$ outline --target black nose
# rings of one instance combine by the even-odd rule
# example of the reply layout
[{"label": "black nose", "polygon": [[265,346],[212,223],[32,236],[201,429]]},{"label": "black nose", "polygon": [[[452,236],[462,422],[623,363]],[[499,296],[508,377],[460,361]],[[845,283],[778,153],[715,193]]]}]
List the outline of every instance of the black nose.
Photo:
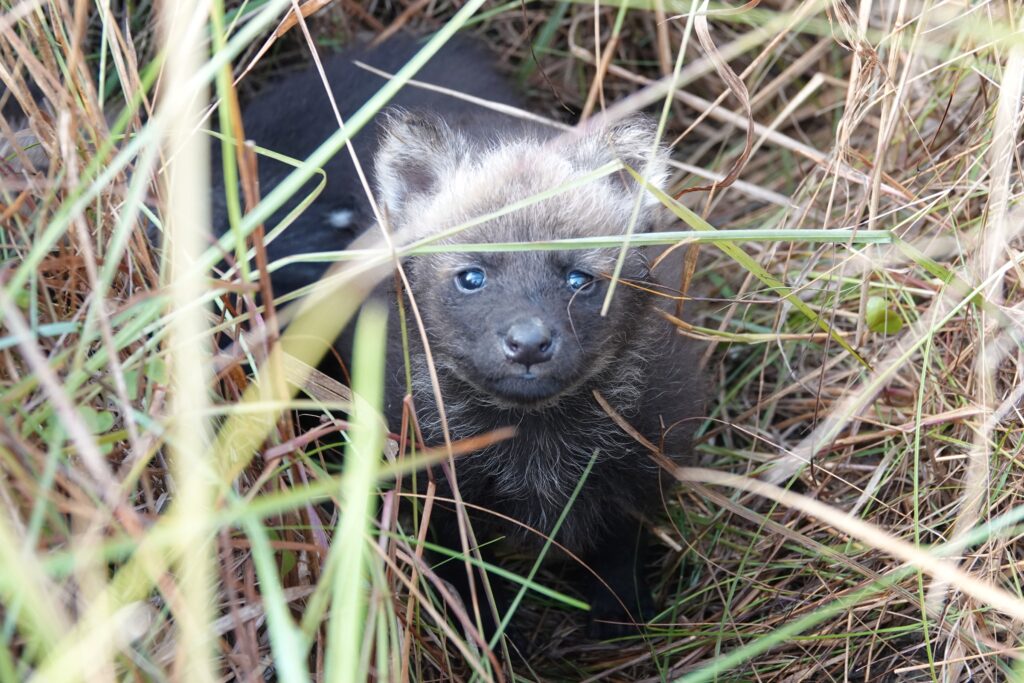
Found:
[{"label": "black nose", "polygon": [[553,336],[550,330],[540,320],[534,319],[529,321],[515,323],[508,330],[503,341],[503,349],[507,358],[513,362],[522,364],[528,367],[550,360],[554,351]]}]

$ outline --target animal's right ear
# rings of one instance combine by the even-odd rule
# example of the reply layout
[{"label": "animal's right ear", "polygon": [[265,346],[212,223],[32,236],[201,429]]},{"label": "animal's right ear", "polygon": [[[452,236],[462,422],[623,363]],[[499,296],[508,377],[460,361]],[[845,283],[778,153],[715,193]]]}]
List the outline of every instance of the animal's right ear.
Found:
[{"label": "animal's right ear", "polygon": [[442,179],[453,171],[465,146],[458,135],[440,118],[433,114],[394,109],[385,113],[382,125],[381,141],[375,157],[376,180],[379,196],[390,212],[399,212],[415,195],[428,195],[436,192]]}]

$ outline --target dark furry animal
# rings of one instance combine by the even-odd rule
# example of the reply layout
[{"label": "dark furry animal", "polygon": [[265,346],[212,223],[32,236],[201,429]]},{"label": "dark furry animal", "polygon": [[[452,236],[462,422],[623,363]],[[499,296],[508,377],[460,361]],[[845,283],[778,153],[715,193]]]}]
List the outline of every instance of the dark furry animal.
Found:
[{"label": "dark furry animal", "polygon": [[[516,436],[456,460],[458,486],[464,500],[495,513],[470,512],[478,543],[502,537],[518,549],[537,550],[571,501],[556,541],[591,567],[600,579],[586,572],[582,588],[591,605],[590,635],[604,637],[623,633],[622,625],[649,619],[654,607],[642,572],[646,546],[641,518],[658,507],[666,480],[644,445],[613,421],[597,399],[598,394],[641,434],[673,457],[686,456],[698,403],[694,359],[673,329],[657,315],[650,266],[642,251],[630,250],[608,316],[599,314],[618,249],[441,254],[411,258],[405,263],[412,293],[421,309],[453,440],[478,435],[502,427],[515,426]],[[380,118],[379,131],[366,131],[355,140],[363,159],[374,157],[373,184],[395,239],[403,243],[429,236],[578,178],[618,158],[643,172],[653,185],[663,186],[668,179],[663,150],[655,148],[653,126],[640,119],[586,134],[558,134],[542,126],[523,123],[443,95],[407,88],[395,103],[403,107]],[[659,214],[659,204],[622,171],[498,217],[442,240],[445,244],[521,241],[622,234],[636,213],[636,231],[654,230]],[[245,114],[247,133],[261,145],[301,158],[334,130],[335,122],[314,72],[294,76],[253,103]],[[327,191],[271,250],[271,259],[296,251],[340,249],[372,221],[344,151],[329,165]],[[516,94],[488,65],[478,46],[459,39],[440,53],[417,78],[503,103],[517,103]],[[412,333],[412,373],[417,418],[429,445],[443,443],[442,428],[424,349]],[[354,53],[344,53],[327,62],[328,74],[345,113],[353,111],[384,82],[350,64]],[[397,334],[388,356],[386,414],[394,429],[399,425],[406,378]],[[411,39],[398,39],[375,51],[359,51],[355,57],[394,72],[416,49]],[[441,543],[459,549],[455,515],[442,505],[431,523]],[[309,268],[279,274],[274,284],[279,292],[309,283],[320,274]],[[470,588],[462,562],[447,562],[443,574],[467,598]],[[261,161],[261,181],[265,191],[287,170]],[[592,457],[595,464],[574,502],[570,497]],[[451,497],[448,480],[438,472],[439,496]],[[331,225],[338,213],[352,219],[344,226]]]}]

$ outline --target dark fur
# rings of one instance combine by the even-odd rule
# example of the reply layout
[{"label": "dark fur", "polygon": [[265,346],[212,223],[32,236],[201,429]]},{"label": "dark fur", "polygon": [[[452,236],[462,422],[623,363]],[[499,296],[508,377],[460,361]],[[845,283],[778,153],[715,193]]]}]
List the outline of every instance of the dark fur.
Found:
[{"label": "dark fur", "polygon": [[[311,68],[288,75],[267,89],[244,108],[243,120],[246,138],[261,146],[300,160],[307,157],[339,127],[318,72]],[[328,182],[319,197],[268,249],[269,260],[312,251],[342,250],[374,220],[347,149],[343,149],[323,167]],[[357,60],[394,74],[421,48],[421,42],[406,38],[390,41],[382,49],[357,48],[323,58],[324,69],[341,115],[346,121],[385,84],[386,80],[354,65]],[[506,104],[521,105],[519,95],[492,69],[479,67],[491,59],[486,50],[472,41],[452,41],[439,58],[430,61],[416,76],[421,80]],[[402,90],[390,103],[395,106],[430,109],[466,128],[488,124],[478,121],[479,108],[468,108],[458,100],[410,87]],[[280,296],[317,280],[327,268],[324,264],[292,264],[274,273],[274,292]],[[295,168],[262,155],[259,159],[259,180],[262,193],[268,193]],[[378,135],[372,124],[353,138],[353,145],[366,173],[370,173]],[[267,220],[268,229],[278,223],[315,189],[321,178],[318,174]],[[227,227],[223,188],[215,187],[213,195],[214,227],[222,231]],[[331,224],[328,216],[339,211],[352,211],[352,227],[338,229]],[[222,183],[219,142],[213,146],[213,178]]]},{"label": "dark fur", "polygon": [[[627,283],[646,285],[653,281],[645,256],[631,250],[608,316],[599,314],[618,249],[588,251],[446,254],[411,258],[406,264],[412,292],[422,312],[453,440],[512,425],[516,436],[456,461],[462,499],[498,514],[471,513],[478,542],[501,536],[520,549],[537,550],[566,506],[589,460],[596,454],[595,465],[555,539],[595,569],[613,590],[590,578],[583,587],[592,605],[592,634],[605,637],[622,631],[600,620],[631,622],[651,616],[650,594],[643,577],[642,516],[659,508],[665,479],[644,446],[613,422],[593,396],[598,391],[634,428],[676,459],[687,454],[698,403],[693,359],[675,331],[656,314],[656,298]],[[397,241],[412,241],[534,194],[620,158],[660,185],[666,181],[661,149],[654,150],[652,126],[640,120],[582,136],[560,136],[434,93],[406,89],[396,103],[408,108],[384,117],[380,134],[362,134],[355,145],[365,160],[375,155],[374,183]],[[445,242],[518,241],[622,233],[629,224],[638,187],[626,174],[617,174],[475,227]],[[301,158],[333,130],[335,122],[313,72],[293,77],[247,108],[247,133],[262,145]],[[372,221],[344,151],[327,168],[328,190],[271,250],[271,258],[298,251],[344,248],[354,235],[326,228],[322,216],[340,207],[353,209],[360,229]],[[471,44],[456,40],[418,78],[512,104],[517,98]],[[417,418],[429,445],[443,443],[442,429],[425,355],[416,332],[412,332],[412,372]],[[349,52],[328,61],[328,73],[344,111],[353,112],[382,82],[350,65]],[[506,346],[512,324],[534,320],[551,334],[551,359],[528,366],[510,360]],[[386,414],[394,429],[399,425],[406,377],[397,335],[393,335],[389,358]],[[411,40],[399,39],[380,52],[356,55],[394,72],[415,51]],[[473,266],[486,269],[487,286],[467,294],[454,285],[457,274]],[[441,506],[434,519],[435,532],[450,547],[459,548],[454,517]],[[277,291],[292,289],[316,279],[320,270],[295,268],[275,279]],[[654,230],[660,207],[645,195],[638,214],[637,231]],[[575,292],[566,285],[566,274],[576,269],[596,276],[591,286]],[[466,596],[469,586],[461,563],[447,563],[445,575]],[[287,169],[261,162],[261,185],[268,190]],[[439,496],[452,497],[446,478],[438,473]]]}]

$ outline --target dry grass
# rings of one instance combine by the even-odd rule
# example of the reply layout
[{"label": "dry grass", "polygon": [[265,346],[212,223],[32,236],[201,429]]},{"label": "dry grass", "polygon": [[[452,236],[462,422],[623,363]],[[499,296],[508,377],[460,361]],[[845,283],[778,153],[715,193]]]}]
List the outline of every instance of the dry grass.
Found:
[{"label": "dry grass", "polygon": [[[522,612],[538,633],[532,657],[505,670],[466,642],[458,618],[443,624],[421,531],[396,513],[404,443],[385,448],[390,460],[340,477],[321,449],[343,441],[349,424],[333,420],[306,432],[293,417],[348,405],[345,386],[307,371],[317,359],[281,337],[279,311],[256,305],[260,276],[214,281],[204,276],[222,255],[202,233],[202,171],[183,171],[185,185],[168,180],[203,156],[187,111],[220,99],[220,128],[231,129],[238,101],[308,54],[309,42],[285,2],[233,8],[213,21],[231,33],[214,44],[220,64],[158,59],[166,34],[177,49],[189,28],[140,6],[19,0],[0,3],[0,81],[28,116],[0,118],[0,227],[2,231],[0,487],[0,680],[384,680],[1024,681],[1021,435],[1024,170],[1021,164],[1024,13],[1016,3],[864,2],[857,4],[780,0],[693,15],[690,2],[486,4],[468,22],[522,80],[539,112],[558,118],[645,106],[658,115],[668,95],[667,132],[679,167],[677,198],[715,228],[891,230],[892,245],[761,240],[701,247],[692,278],[689,333],[709,340],[705,363],[713,394],[696,459],[658,521],[657,593],[664,610],[642,641],[579,645],[580,613],[552,594],[529,593]],[[360,32],[435,31],[463,4],[307,2],[309,37],[324,51]],[[352,265],[337,278],[354,306],[378,262]],[[240,208],[255,207],[251,158],[242,158]],[[379,454],[372,432],[356,428],[348,452]],[[533,580],[557,591],[570,590],[555,568],[543,567]],[[339,502],[368,509],[375,521],[352,515],[337,528]],[[252,333],[244,355],[219,351],[243,329]],[[176,248],[154,251],[146,234],[163,234]],[[369,377],[376,361],[365,353],[354,369]],[[370,323],[362,332],[370,349],[380,330]],[[263,228],[250,219],[254,245],[262,245]]]}]

